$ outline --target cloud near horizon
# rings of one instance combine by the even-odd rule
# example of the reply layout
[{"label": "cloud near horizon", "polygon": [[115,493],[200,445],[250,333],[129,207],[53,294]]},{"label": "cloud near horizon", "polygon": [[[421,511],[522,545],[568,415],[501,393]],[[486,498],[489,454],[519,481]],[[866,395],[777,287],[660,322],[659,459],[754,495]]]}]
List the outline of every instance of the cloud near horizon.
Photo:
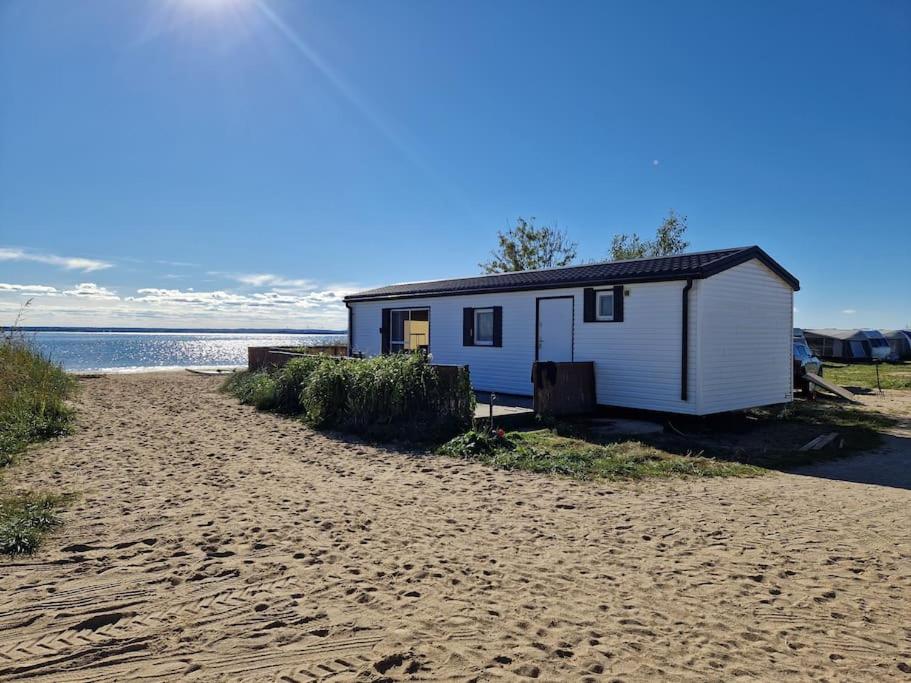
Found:
[{"label": "cloud near horizon", "polygon": [[110,268],[114,265],[105,261],[81,257],[70,257],[33,252],[17,248],[0,248],[0,261],[20,261],[40,263],[56,266],[69,270],[79,270],[83,272],[93,272]]},{"label": "cloud near horizon", "polygon": [[70,296],[81,297],[91,299],[114,300],[120,299],[115,292],[106,288],[93,283],[81,283],[71,289],[63,291],[63,296]]},{"label": "cloud near horizon", "polygon": [[58,293],[58,290],[54,287],[42,285],[20,285],[16,284],[0,283],[0,293],[10,292],[14,293],[30,295],[53,295]]},{"label": "cloud near horizon", "polygon": [[[0,283],[0,312],[19,310],[26,298],[35,299],[29,310],[29,317],[41,316],[42,321],[25,324],[67,324],[84,325],[89,322],[106,325],[127,325],[131,322],[153,319],[156,323],[195,324],[229,327],[233,326],[266,325],[273,327],[310,327],[342,329],[346,326],[347,316],[343,301],[345,295],[356,290],[348,287],[317,288],[311,284],[309,289],[270,289],[256,292],[238,292],[221,289],[201,291],[192,288],[180,289],[141,287],[132,294],[122,296],[113,290],[94,283],[83,283],[64,289],[43,285],[27,285]],[[300,285],[307,281],[275,277],[271,282]]]},{"label": "cloud near horizon", "polygon": [[209,274],[222,276],[246,285],[254,287],[275,287],[289,289],[303,289],[310,290],[316,288],[316,283],[307,279],[292,279],[277,275],[268,273],[252,274],[236,274],[224,273],[217,271],[210,271]]}]

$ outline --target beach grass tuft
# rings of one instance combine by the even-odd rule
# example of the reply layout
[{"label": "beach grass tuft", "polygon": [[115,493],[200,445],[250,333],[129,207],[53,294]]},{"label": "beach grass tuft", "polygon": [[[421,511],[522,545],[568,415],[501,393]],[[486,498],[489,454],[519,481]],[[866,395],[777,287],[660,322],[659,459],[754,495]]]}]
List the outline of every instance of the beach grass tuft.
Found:
[{"label": "beach grass tuft", "polygon": [[38,547],[44,535],[61,523],[56,511],[68,501],[66,496],[42,493],[19,493],[0,497],[0,555],[32,554]]}]

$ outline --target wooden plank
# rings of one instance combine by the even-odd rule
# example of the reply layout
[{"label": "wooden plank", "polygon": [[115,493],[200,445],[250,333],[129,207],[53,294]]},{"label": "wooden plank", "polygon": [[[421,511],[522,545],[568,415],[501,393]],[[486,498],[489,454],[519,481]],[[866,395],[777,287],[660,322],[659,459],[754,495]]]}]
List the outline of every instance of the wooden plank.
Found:
[{"label": "wooden plank", "polygon": [[804,452],[814,449],[815,446],[819,441],[821,437],[817,436],[800,448],[799,451]]},{"label": "wooden plank", "polygon": [[834,432],[828,434],[821,437],[818,443],[814,446],[814,450],[820,450],[828,446],[838,438],[838,433]]},{"label": "wooden plank", "polygon": [[828,435],[823,434],[816,437],[802,447],[800,451],[818,450],[823,442],[824,442]]},{"label": "wooden plank", "polygon": [[838,432],[831,432],[827,434],[821,434],[811,441],[803,445],[800,449],[802,451],[820,451],[838,438]]},{"label": "wooden plank", "polygon": [[807,380],[817,386],[850,402],[859,403],[854,394],[840,386],[828,381],[822,377],[813,373],[808,372],[804,376]]},{"label": "wooden plank", "polygon": [[799,449],[802,452],[813,450],[820,450],[833,442],[839,436],[837,432],[831,432],[833,433],[824,434],[816,437]]}]

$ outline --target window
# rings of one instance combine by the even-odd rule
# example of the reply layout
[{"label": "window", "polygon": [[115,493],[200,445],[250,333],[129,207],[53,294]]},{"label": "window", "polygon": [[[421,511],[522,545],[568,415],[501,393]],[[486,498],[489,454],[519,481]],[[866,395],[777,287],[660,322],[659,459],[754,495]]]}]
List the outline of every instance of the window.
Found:
[{"label": "window", "polygon": [[390,322],[391,326],[390,333],[390,352],[394,353],[399,352],[404,350],[404,322],[409,319],[410,311],[406,310],[392,310],[390,316]]},{"label": "window", "polygon": [[599,289],[589,287],[583,290],[583,322],[588,323],[622,323],[624,319],[624,298],[630,294],[622,285],[616,285]]},{"label": "window", "polygon": [[598,320],[605,321],[612,321],[614,317],[614,295],[613,291],[603,291],[601,292],[597,292],[596,304],[597,304],[596,312]]},{"label": "window", "polygon": [[462,308],[462,346],[502,347],[502,329],[503,311],[501,306],[491,306],[477,309],[469,307]]},{"label": "window", "polygon": [[475,345],[493,345],[494,341],[494,312],[491,307],[486,309],[475,309],[474,314],[474,331],[475,329],[474,341]]},{"label": "window", "polygon": [[[426,348],[429,343],[429,309],[392,309],[390,315],[389,353],[394,353],[421,348]],[[412,321],[422,321],[428,323],[425,325],[415,325]]]}]

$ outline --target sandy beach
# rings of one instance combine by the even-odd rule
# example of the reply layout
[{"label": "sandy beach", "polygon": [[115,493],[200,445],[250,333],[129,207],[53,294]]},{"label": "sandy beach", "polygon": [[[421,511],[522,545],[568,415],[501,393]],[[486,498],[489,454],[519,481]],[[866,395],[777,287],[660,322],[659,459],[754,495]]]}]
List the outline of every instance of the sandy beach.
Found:
[{"label": "sandy beach", "polygon": [[509,473],[446,458],[397,452],[315,433],[293,420],[257,412],[216,391],[221,379],[180,373],[150,373],[81,379],[78,433],[34,450],[7,478],[9,484],[79,493],[58,530],[34,557],[0,560],[0,679],[48,681],[202,680],[612,680],[911,680],[911,490],[782,472],[749,479],[585,483],[524,473]]}]

